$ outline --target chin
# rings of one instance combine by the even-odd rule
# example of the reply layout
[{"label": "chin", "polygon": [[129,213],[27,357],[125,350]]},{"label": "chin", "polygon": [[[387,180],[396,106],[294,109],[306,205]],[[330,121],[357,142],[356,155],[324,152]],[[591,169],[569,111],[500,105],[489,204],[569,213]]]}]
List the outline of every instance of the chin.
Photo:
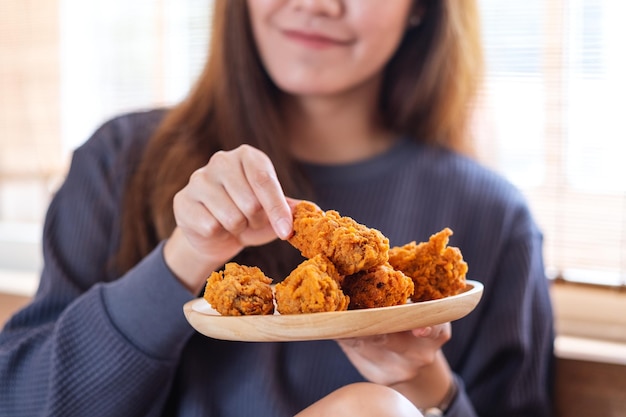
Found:
[{"label": "chin", "polygon": [[279,89],[288,94],[299,96],[330,96],[342,93],[344,91],[349,90],[351,86],[340,85],[336,83],[320,82],[309,81],[305,82],[301,80],[279,80],[275,82]]}]

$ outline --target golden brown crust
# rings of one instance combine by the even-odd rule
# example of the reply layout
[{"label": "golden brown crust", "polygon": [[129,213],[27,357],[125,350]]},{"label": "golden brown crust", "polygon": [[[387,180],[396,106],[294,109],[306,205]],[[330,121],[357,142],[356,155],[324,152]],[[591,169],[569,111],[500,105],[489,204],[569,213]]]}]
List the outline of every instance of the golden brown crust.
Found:
[{"label": "golden brown crust", "polygon": [[320,254],[303,262],[282,282],[276,285],[275,290],[277,309],[280,314],[291,314],[312,313],[330,311],[342,311],[347,309],[350,299],[343,293],[338,284],[339,276],[334,265]]},{"label": "golden brown crust", "polygon": [[224,271],[213,273],[207,280],[204,297],[221,315],[248,315],[273,314],[275,303],[279,314],[295,314],[383,307],[405,304],[407,300],[422,301],[442,298],[457,294],[465,288],[465,278],[468,268],[458,248],[446,246],[453,231],[446,228],[430,237],[429,241],[418,244],[414,241],[403,246],[389,249],[388,239],[377,230],[369,228],[332,210],[324,212],[311,202],[301,202],[294,209],[294,235],[288,240],[308,258],[291,272],[289,276],[272,291],[270,278],[266,277],[259,268],[227,263]]},{"label": "golden brown crust", "polygon": [[394,270],[389,262],[366,271],[362,271],[352,275],[347,276],[342,280],[341,287],[345,294],[350,297],[349,309],[360,309],[393,306],[405,304],[414,291],[414,284],[412,279],[400,271]]},{"label": "golden brown crust", "polygon": [[223,315],[237,316],[246,315],[268,315],[274,312],[273,292],[270,285],[272,281],[259,268],[241,265],[234,263],[226,263],[224,271],[213,272],[207,280],[204,295],[204,299],[211,304],[214,309]]},{"label": "golden brown crust", "polygon": [[468,270],[467,264],[463,259],[459,248],[447,246],[449,239],[453,232],[450,228],[446,228],[431,236],[428,242],[419,243],[411,242],[401,247],[391,248],[389,252],[389,262],[395,269],[400,270],[413,279],[415,289],[411,300],[416,301],[423,301],[442,298],[457,294],[465,288],[465,277]]},{"label": "golden brown crust", "polygon": [[313,204],[308,202],[300,202],[293,211],[294,219],[294,234],[288,241],[301,252],[305,258],[312,258],[320,253],[333,263],[340,275],[348,275],[384,264],[388,259],[389,241],[381,232],[358,223],[350,217],[342,217],[335,210],[323,211]]}]

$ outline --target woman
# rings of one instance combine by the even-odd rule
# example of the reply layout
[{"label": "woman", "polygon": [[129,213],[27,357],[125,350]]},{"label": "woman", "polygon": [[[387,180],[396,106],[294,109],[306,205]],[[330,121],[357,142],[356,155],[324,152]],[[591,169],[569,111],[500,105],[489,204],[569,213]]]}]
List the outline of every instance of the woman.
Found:
[{"label": "woman", "polygon": [[[509,184],[460,153],[467,150],[467,125],[482,66],[476,2],[433,0],[387,2],[356,0],[217,0],[210,59],[191,95],[174,109],[125,115],[107,123],[76,151],[68,177],[50,205],[44,232],[45,267],[35,300],[10,320],[0,336],[0,409],[3,415],[152,415],[314,416],[333,415],[421,415],[444,411],[448,416],[545,416],[550,414],[549,380],[552,342],[551,312],[543,270],[540,234],[520,194]],[[292,232],[291,206],[298,199],[307,199],[382,231],[394,246],[424,239],[447,226],[455,232],[451,243],[461,248],[470,268],[469,277],[485,283],[484,298],[472,314],[456,322],[407,332],[352,340],[281,343],[242,343],[213,340],[196,334],[182,316],[182,305],[199,294],[208,275],[230,261],[259,266],[267,275],[280,281],[302,258],[285,240]]]}]

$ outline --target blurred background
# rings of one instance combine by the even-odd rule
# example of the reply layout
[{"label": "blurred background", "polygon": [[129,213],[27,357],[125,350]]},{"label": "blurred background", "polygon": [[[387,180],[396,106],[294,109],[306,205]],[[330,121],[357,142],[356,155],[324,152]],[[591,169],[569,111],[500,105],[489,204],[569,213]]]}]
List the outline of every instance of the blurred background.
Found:
[{"label": "blurred background", "polygon": [[[547,273],[553,281],[560,356],[579,361],[589,361],[622,366],[610,369],[626,376],[626,136],[624,120],[626,89],[626,24],[626,2],[619,0],[528,0],[522,1],[480,0],[488,71],[474,128],[479,160],[506,176],[524,192],[544,232]],[[174,103],[184,97],[206,57],[212,0],[0,0],[0,293],[17,296],[0,300],[8,311],[26,301],[36,289],[41,261],[40,246],[42,223],[48,203],[66,173],[71,154],[102,122],[119,113]],[[613,396],[603,415],[626,415],[626,387]]]}]

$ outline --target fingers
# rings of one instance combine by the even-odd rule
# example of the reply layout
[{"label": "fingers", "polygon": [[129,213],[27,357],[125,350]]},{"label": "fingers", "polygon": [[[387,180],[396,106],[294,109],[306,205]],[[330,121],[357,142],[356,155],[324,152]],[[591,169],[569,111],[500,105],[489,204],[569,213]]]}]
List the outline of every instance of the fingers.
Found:
[{"label": "fingers", "polygon": [[371,381],[387,385],[410,380],[420,373],[423,368],[432,364],[441,348],[449,339],[451,335],[449,323],[396,333],[338,340],[338,344],[351,362],[365,378]]},{"label": "fingers", "polygon": [[387,334],[381,334],[368,337],[359,337],[342,339],[338,340],[339,344],[348,348],[356,350],[363,348],[366,344],[373,345],[384,345],[388,343],[389,335]]},{"label": "fingers", "polygon": [[204,239],[207,246],[226,237],[242,246],[256,245],[266,243],[278,237],[284,239],[288,238],[292,232],[292,219],[291,206],[284,195],[271,161],[263,152],[250,146],[244,145],[231,151],[221,151],[214,154],[206,165],[193,173],[187,186],[175,196],[174,207],[175,217],[178,225],[182,227],[187,235],[194,235],[200,239]]},{"label": "fingers", "polygon": [[255,159],[257,163],[253,164],[242,164],[243,171],[252,191],[256,197],[278,237],[285,239],[291,235],[292,231],[292,217],[291,208],[283,192],[272,164],[268,157],[264,154],[251,148],[248,154],[244,154],[244,158],[248,156]]},{"label": "fingers", "polygon": [[408,332],[390,334],[339,340],[339,345],[348,358],[364,377],[370,381],[387,385],[412,378],[426,362],[423,355],[432,356],[430,347],[419,346],[414,342],[418,339]]},{"label": "fingers", "polygon": [[267,217],[263,212],[263,208],[256,197],[251,185],[246,180],[243,167],[239,161],[232,161],[223,152],[215,155],[206,167],[197,172],[203,177],[200,182],[202,189],[198,191],[199,198],[210,214],[231,234],[237,235],[249,228],[257,229],[263,227],[267,222]]},{"label": "fingers", "polygon": [[190,234],[202,238],[225,236],[229,234],[219,221],[209,212],[207,207],[202,202],[185,198],[183,192],[179,192],[174,198],[174,210],[176,221],[178,226],[185,230],[186,234]]},{"label": "fingers", "polygon": [[174,202],[174,209],[178,225],[185,227],[191,232],[204,237],[214,237],[224,234],[240,234],[248,225],[248,220],[231,197],[222,184],[213,179],[209,169],[205,167],[193,173],[190,179],[188,186],[177,195]]},{"label": "fingers", "polygon": [[244,145],[231,152],[218,152],[211,159],[207,168],[207,173],[211,176],[206,180],[215,182],[222,187],[215,187],[221,196],[207,195],[204,200],[209,210],[228,231],[237,235],[247,228],[254,229],[261,229],[269,223],[278,237],[284,239],[288,238],[292,231],[292,219],[291,210],[284,195],[272,163],[265,153],[246,145]]},{"label": "fingers", "polygon": [[193,289],[200,285],[210,271],[230,260],[245,247],[263,245],[277,238],[287,239],[292,233],[292,209],[297,201],[285,197],[273,165],[268,156],[259,150],[247,145],[243,145],[233,150],[216,152],[205,166],[195,171],[190,177],[187,185],[174,196],[173,206],[176,228],[166,245],[166,261],[171,270],[184,281],[188,288]]},{"label": "fingers", "polygon": [[352,351],[364,356],[373,358],[382,355],[390,354],[403,355],[408,351],[415,349],[418,339],[410,331],[397,333],[377,335],[339,340],[338,342],[343,349]]},{"label": "fingers", "polygon": [[435,340],[440,339],[440,338],[446,341],[450,339],[451,335],[451,326],[449,322],[433,326],[415,329],[410,332],[416,337],[429,338]]},{"label": "fingers", "polygon": [[342,339],[338,340],[339,343],[351,348],[360,348],[364,346],[385,346],[386,349],[397,350],[409,343],[414,339],[428,339],[438,342],[442,344],[449,340],[451,336],[451,326],[449,322],[445,323],[411,330],[411,331],[388,334],[383,334],[364,337],[350,338]]}]

